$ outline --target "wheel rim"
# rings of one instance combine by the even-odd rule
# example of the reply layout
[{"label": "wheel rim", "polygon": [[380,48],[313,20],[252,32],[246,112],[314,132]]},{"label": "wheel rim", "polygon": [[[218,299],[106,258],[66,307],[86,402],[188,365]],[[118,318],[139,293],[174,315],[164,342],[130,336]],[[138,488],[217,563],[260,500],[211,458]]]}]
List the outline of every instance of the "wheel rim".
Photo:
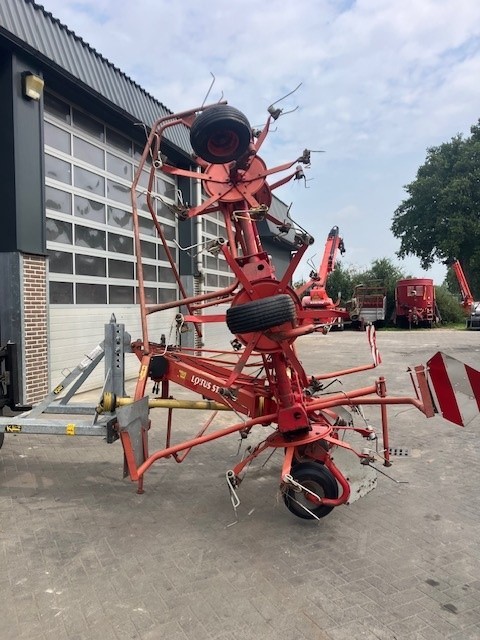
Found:
[{"label": "wheel rim", "polygon": [[238,148],[240,143],[238,136],[234,131],[221,131],[216,133],[210,137],[207,143],[207,148],[209,153],[217,157],[228,157],[235,153]]},{"label": "wheel rim", "polygon": [[325,492],[323,486],[318,482],[311,480],[306,480],[302,483],[307,491],[301,490],[295,491],[294,489],[290,494],[290,499],[294,501],[299,509],[306,509],[311,511],[320,506],[321,502],[315,498],[316,497],[308,492],[308,491],[317,495],[321,498],[325,497]]},{"label": "wheel rim", "polygon": [[338,496],[338,483],[333,475],[323,464],[314,461],[297,464],[292,467],[291,473],[294,483],[288,484],[284,493],[284,501],[287,507],[294,515],[303,519],[321,519],[333,511],[334,505],[325,505],[322,501],[323,499],[336,500]]}]

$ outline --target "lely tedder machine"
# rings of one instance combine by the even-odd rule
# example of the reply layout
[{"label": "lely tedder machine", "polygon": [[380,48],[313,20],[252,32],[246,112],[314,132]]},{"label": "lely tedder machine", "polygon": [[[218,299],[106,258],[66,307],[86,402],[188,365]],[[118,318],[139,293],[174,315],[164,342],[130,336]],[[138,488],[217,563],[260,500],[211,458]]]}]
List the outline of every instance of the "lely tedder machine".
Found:
[{"label": "lely tedder machine", "polygon": [[[307,373],[298,357],[294,342],[301,336],[318,332],[323,322],[345,312],[332,309],[306,308],[291,284],[295,270],[313,240],[307,232],[290,221],[277,219],[269,212],[274,188],[304,176],[302,166],[311,163],[308,149],[293,161],[269,169],[258,154],[273,122],[282,112],[272,106],[262,131],[254,131],[243,113],[223,102],[163,117],[152,126],[132,187],[133,220],[138,268],[142,338],[132,342],[124,327],[113,319],[105,326],[105,339],[39,404],[15,417],[1,418],[2,432],[103,436],[110,443],[120,438],[124,453],[125,472],[143,493],[145,474],[155,462],[166,458],[180,463],[193,448],[232,434],[245,438],[256,433],[256,442],[233,468],[226,470],[226,480],[234,508],[239,505],[239,488],[248,466],[259,456],[279,451],[279,488],[288,509],[299,518],[320,519],[337,506],[351,502],[376,486],[375,460],[389,466],[387,409],[389,405],[413,405],[430,418],[438,408],[447,419],[462,425],[465,421],[454,398],[459,390],[472,399],[478,389],[479,373],[438,352],[428,363],[410,370],[414,391],[411,398],[388,396],[384,377],[367,387],[333,392],[328,381],[376,367],[380,363],[373,326],[366,329],[373,361],[363,366],[326,373]],[[152,193],[157,172],[201,181],[205,198],[200,205],[178,207],[178,217],[185,220],[217,211],[223,216],[227,233],[209,245],[209,250],[222,253],[235,278],[231,285],[214,293],[187,296],[155,211]],[[147,199],[152,221],[162,241],[182,296],[176,302],[148,305],[143,280],[137,204],[139,176],[149,166],[150,176]],[[179,327],[189,323],[199,332],[204,322],[225,322],[233,337],[231,352],[181,347],[181,340],[152,342],[149,331],[149,316],[177,306]],[[286,272],[277,278],[271,259],[262,246],[256,223],[265,219],[277,227],[279,235],[294,229],[296,248]],[[167,127],[188,126],[198,171],[181,169],[169,164],[159,151]],[[105,383],[99,404],[93,407],[70,402],[79,386],[104,357],[106,365]],[[178,408],[210,412],[200,429],[186,441],[176,441],[173,415]],[[139,372],[133,397],[126,397],[124,390],[124,354],[131,350],[139,359]],[[165,448],[150,452],[148,438],[156,407],[164,410]],[[380,417],[379,433],[364,420],[362,406],[378,405]],[[447,395],[450,370],[460,373],[462,387]],[[230,412],[231,423],[214,428],[216,412]],[[192,399],[175,399],[172,395],[178,385],[191,392]],[[158,392],[157,397],[147,397],[145,387],[153,381]],[[215,305],[230,304],[225,316],[215,312]],[[77,414],[90,417],[77,421],[70,416]],[[156,430],[160,416],[155,416]]]}]

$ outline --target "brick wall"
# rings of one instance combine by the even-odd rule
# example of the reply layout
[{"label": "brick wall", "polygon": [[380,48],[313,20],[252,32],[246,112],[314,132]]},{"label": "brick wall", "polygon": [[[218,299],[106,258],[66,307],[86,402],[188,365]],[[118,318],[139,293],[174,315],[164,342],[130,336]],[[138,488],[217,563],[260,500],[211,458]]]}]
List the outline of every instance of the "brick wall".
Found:
[{"label": "brick wall", "polygon": [[47,296],[46,273],[46,257],[23,255],[23,289],[24,353],[24,377],[25,403],[35,403],[41,400],[48,392],[48,356],[47,347],[48,343],[47,324]]}]

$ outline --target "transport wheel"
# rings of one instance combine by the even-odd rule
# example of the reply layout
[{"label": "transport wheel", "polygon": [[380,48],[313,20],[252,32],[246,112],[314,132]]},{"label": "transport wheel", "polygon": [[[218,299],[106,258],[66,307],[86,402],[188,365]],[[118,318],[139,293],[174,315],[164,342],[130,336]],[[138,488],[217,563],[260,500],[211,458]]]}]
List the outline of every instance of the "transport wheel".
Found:
[{"label": "transport wheel", "polygon": [[224,164],[238,159],[245,154],[248,149],[252,135],[251,128],[248,120],[243,113],[231,106],[218,104],[205,110],[196,117],[190,129],[190,142],[195,153],[207,162],[214,164]]},{"label": "transport wheel", "polygon": [[0,435],[0,449],[2,448],[4,441],[4,434],[5,436],[4,432],[1,432]]},{"label": "transport wheel", "polygon": [[[320,497],[324,497],[334,499],[338,497],[338,485],[334,477],[331,473],[323,464],[312,462],[299,463],[292,468],[291,474],[294,480]],[[305,491],[298,489],[291,485],[287,485],[287,489],[284,494],[284,502],[288,509],[296,516],[305,519],[323,518],[330,513],[334,507],[316,504],[315,498]],[[308,509],[311,513],[305,510]]]},{"label": "transport wheel", "polygon": [[233,334],[241,334],[261,331],[290,322],[294,321],[296,316],[295,309],[295,305],[291,297],[286,294],[282,294],[265,298],[245,303],[228,309],[226,315],[226,322],[229,329]]}]

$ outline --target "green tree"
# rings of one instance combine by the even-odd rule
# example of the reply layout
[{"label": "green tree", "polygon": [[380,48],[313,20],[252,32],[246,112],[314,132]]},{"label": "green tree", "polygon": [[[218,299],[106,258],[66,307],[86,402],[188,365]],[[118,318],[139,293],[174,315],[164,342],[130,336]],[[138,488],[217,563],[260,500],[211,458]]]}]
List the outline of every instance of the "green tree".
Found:
[{"label": "green tree", "polygon": [[342,302],[344,303],[352,297],[356,279],[358,275],[358,271],[353,267],[346,267],[341,261],[337,261],[334,269],[332,273],[330,273],[327,279],[326,288],[327,293],[332,300],[337,300],[340,293]]},{"label": "green tree", "polygon": [[436,302],[441,318],[442,324],[450,324],[454,323],[457,324],[465,321],[465,314],[457,296],[451,293],[447,285],[444,285],[435,287]]},{"label": "green tree", "polygon": [[416,179],[405,187],[408,196],[395,211],[391,228],[394,236],[401,239],[401,245],[397,255],[402,258],[409,254],[419,257],[423,268],[428,268],[435,260],[448,261],[455,258],[460,259],[474,296],[480,298],[480,119],[477,124],[471,127],[471,137],[464,138],[460,133],[449,142],[428,149],[426,161],[417,171]]}]

